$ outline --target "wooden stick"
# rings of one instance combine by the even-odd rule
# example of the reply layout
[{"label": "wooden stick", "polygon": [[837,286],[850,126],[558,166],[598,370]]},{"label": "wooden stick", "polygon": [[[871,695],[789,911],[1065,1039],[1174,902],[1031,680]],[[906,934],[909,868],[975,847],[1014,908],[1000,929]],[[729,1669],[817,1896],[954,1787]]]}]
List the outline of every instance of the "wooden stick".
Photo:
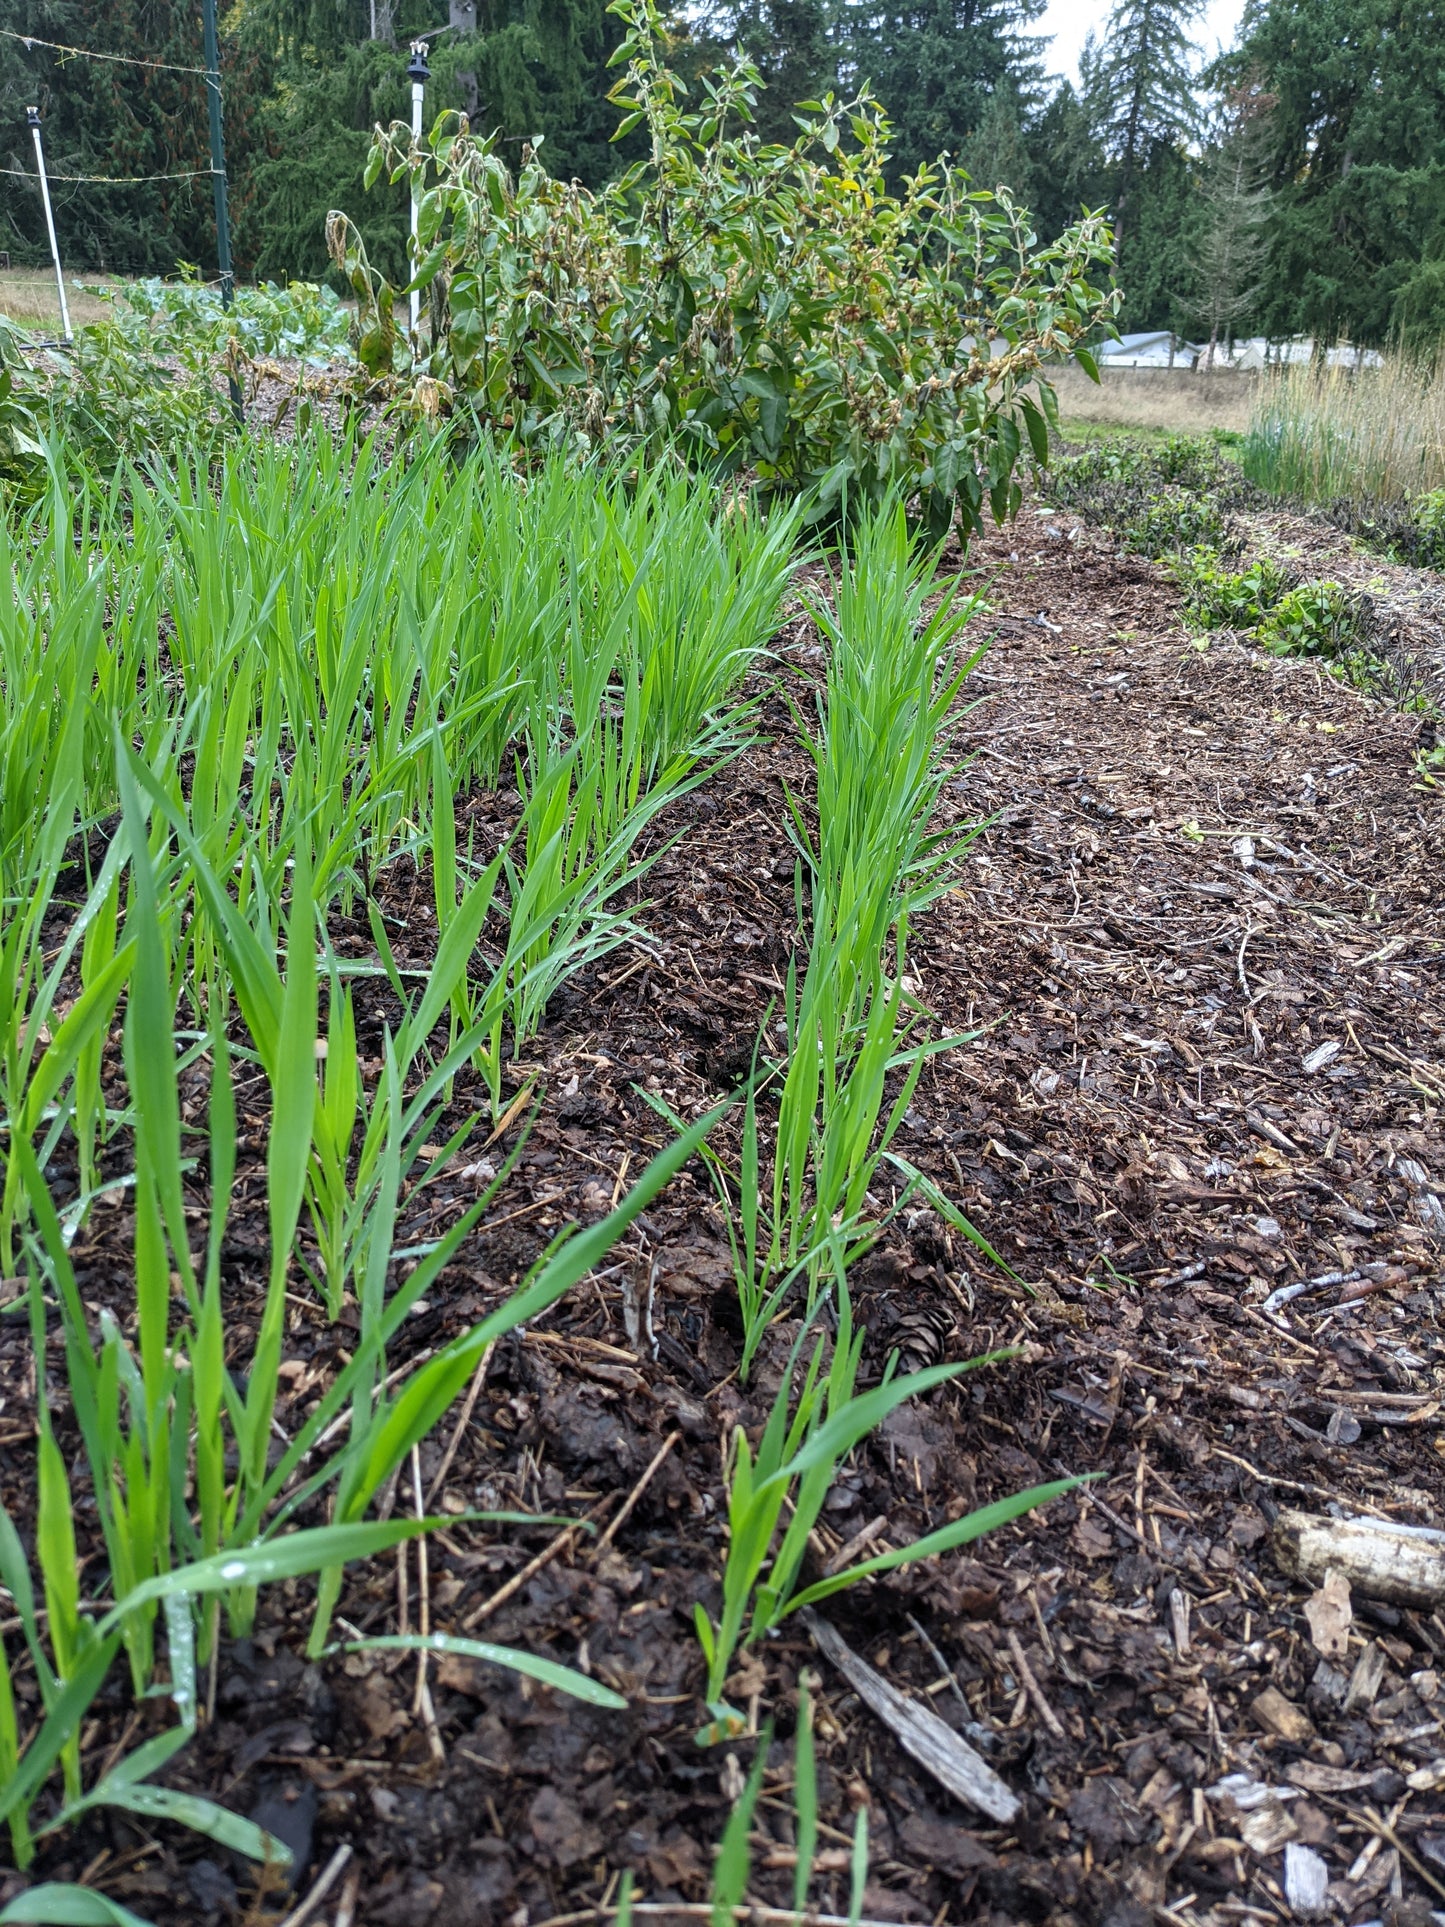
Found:
[{"label": "wooden stick", "polygon": [[303,1927],[304,1922],[310,1918],[341,1874],[352,1856],[351,1845],[343,1843],[336,1850],[304,1900],[280,1923],[280,1927]]},{"label": "wooden stick", "polygon": [[1361,1519],[1330,1519],[1294,1510],[1281,1510],[1272,1528],[1271,1541],[1276,1560],[1287,1573],[1305,1583],[1320,1583],[1328,1569],[1337,1567],[1356,1591],[1374,1599],[1430,1610],[1445,1603],[1445,1532]]},{"label": "wooden stick", "polygon": [[1018,1635],[1013,1628],[1006,1628],[1005,1636],[1021,1684],[1031,1699],[1048,1729],[1058,1740],[1065,1740],[1067,1736],[1065,1729],[1045,1695],[1030,1665]]},{"label": "wooden stick", "polygon": [[1392,1821],[1397,1818],[1401,1809],[1397,1808],[1390,1822],[1367,1805],[1362,1815],[1352,1816],[1378,1831],[1411,1866],[1414,1871],[1441,1897],[1445,1899],[1445,1887],[1427,1869],[1398,1836]]},{"label": "wooden stick", "polygon": [[1211,1456],[1233,1463],[1248,1473],[1259,1483],[1276,1488],[1349,1504],[1355,1510],[1385,1520],[1390,1516],[1355,1495],[1343,1495],[1338,1491],[1265,1473],[1240,1456],[1215,1446],[1210,1448]]},{"label": "wooden stick", "polygon": [[[724,1912],[723,1917],[755,1927],[845,1927],[887,1927],[887,1923],[867,1918],[854,1918],[810,1911],[805,1912],[745,1903]],[[717,1922],[720,1910],[709,1903],[634,1902],[630,1909],[632,1917],[666,1920]],[[620,1911],[615,1905],[595,1907],[551,1917],[538,1927],[583,1927],[583,1923],[598,1923],[616,1920]]]},{"label": "wooden stick", "polygon": [[598,1558],[606,1551],[642,1496],[654,1476],[683,1435],[679,1430],[668,1436],[656,1453],[623,1505],[606,1529],[594,1549],[593,1558]]},{"label": "wooden stick", "polygon": [[807,1606],[800,1613],[820,1649],[911,1755],[955,1797],[1005,1825],[1012,1824],[1021,1809],[1018,1798],[981,1756],[928,1707],[906,1697],[846,1644],[833,1626]]},{"label": "wooden stick", "polygon": [[353,1927],[360,1888],[360,1876],[358,1871],[353,1868],[346,1879],[336,1917],[334,1927]]},{"label": "wooden stick", "polygon": [[580,1521],[576,1521],[564,1528],[549,1544],[462,1622],[462,1631],[469,1632],[508,1601],[534,1576],[563,1552],[609,1502],[604,1498]]}]

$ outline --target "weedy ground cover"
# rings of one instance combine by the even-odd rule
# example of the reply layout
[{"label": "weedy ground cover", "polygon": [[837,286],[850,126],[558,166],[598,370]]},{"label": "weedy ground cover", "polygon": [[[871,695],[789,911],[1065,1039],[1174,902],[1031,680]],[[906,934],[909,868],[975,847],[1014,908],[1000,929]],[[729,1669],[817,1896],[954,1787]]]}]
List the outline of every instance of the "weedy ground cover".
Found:
[{"label": "weedy ground cover", "polygon": [[1381,680],[1382,663],[1369,649],[1360,597],[1339,582],[1326,578],[1302,578],[1296,568],[1263,555],[1242,570],[1231,570],[1216,551],[1202,547],[1176,561],[1174,572],[1184,591],[1183,615],[1187,624],[1201,632],[1227,628],[1247,635],[1269,654],[1320,658],[1329,671],[1361,688],[1375,687]]},{"label": "weedy ground cover", "polygon": [[[387,1353],[400,1324],[492,1202],[507,1166],[398,1279],[394,1255],[400,1201],[457,1067],[480,1058],[498,1105],[501,1057],[526,1040],[555,984],[635,928],[608,901],[647,867],[632,848],[659,808],[743,742],[735,689],[770,633],[791,568],[791,525],[716,519],[696,492],[553,469],[525,496],[505,469],[479,459],[459,477],[435,462],[392,474],[317,444],[298,453],[242,448],[213,488],[195,473],[98,490],[58,472],[48,499],[5,528],[0,684],[4,691],[0,1080],[4,1141],[0,1271],[23,1275],[39,1373],[36,1532],[28,1550],[5,1513],[0,1574],[23,1631],[23,1653],[0,1652],[1,1811],[21,1865],[33,1857],[32,1812],[57,1761],[64,1794],[42,1831],[105,1803],[177,1819],[263,1860],[285,1852],[249,1822],[152,1780],[195,1729],[194,1651],[215,1644],[218,1600],[233,1632],[250,1629],[258,1584],[307,1572],[321,1575],[311,1649],[323,1652],[345,1562],[425,1529],[425,1522],[365,1520],[380,1488],[447,1411],[490,1343],[547,1307],[590,1269],[711,1129],[713,1113],[678,1136],[603,1224],[550,1251],[503,1306],[411,1372],[389,1373]],[[380,1078],[363,1076],[352,1013],[353,971],[328,943],[327,916],[400,858],[433,871],[439,940],[432,970],[398,990]],[[256,1064],[269,1090],[269,1284],[244,1374],[231,1368],[220,1270],[237,1139],[232,1064]],[[278,1462],[272,1420],[299,1224],[309,1209],[316,1259],[303,1260],[332,1317],[356,1304],[359,1342]],[[135,1264],[118,1313],[84,1306],[67,1251],[114,1149],[129,1156]],[[176,1725],[83,1785],[79,1733],[122,1649],[138,1696],[153,1690],[160,1606]],[[47,1417],[53,1400],[73,1415],[108,1568],[109,1610],[81,1607],[70,1470]],[[498,539],[503,498],[523,506],[511,525],[519,551],[553,556],[546,600],[514,622],[476,584],[472,543],[514,584]],[[478,783],[494,786],[509,755],[518,759],[517,849],[457,850],[455,803]],[[205,1254],[192,1251],[178,1072],[204,1060],[209,1072]],[[39,1683],[44,1719],[23,1738],[10,1680],[17,1665]],[[98,1056],[118,1022],[125,1105],[107,1101]],[[74,1144],[79,1186],[60,1201],[45,1174],[63,1140]],[[539,1677],[604,1705],[618,1697],[548,1662]],[[47,1328],[63,1332],[63,1390],[47,1380]],[[659,608],[679,673],[659,689]],[[490,916],[497,955],[477,953]]]},{"label": "weedy ground cover", "polygon": [[[811,612],[827,645],[827,668],[811,720],[795,702],[792,714],[815,777],[810,809],[789,797],[790,831],[799,855],[795,886],[798,912],[808,931],[806,964],[792,960],[779,1010],[771,1011],[758,1038],[737,1167],[706,1151],[725,1212],[744,1330],[740,1373],[745,1381],[766,1329],[798,1284],[811,1314],[825,1276],[838,1281],[879,1231],[873,1188],[929,1055],[966,1039],[922,1038],[905,983],[909,921],[941,891],[972,832],[937,832],[932,826],[939,795],[951,771],[950,739],[960,719],[956,701],[982,651],[965,652],[963,636],[983,599],[940,584],[938,558],[917,553],[899,500],[862,523],[825,595],[810,599]],[[905,1185],[890,1213],[906,1206],[912,1190]]]},{"label": "weedy ground cover", "polygon": [[[227,1637],[253,1631],[262,1588],[315,1576],[308,1653],[416,1650],[498,1663],[604,1709],[624,1701],[581,1669],[443,1631],[335,1635],[345,1566],[432,1529],[428,1516],[387,1517],[397,1479],[502,1338],[540,1316],[601,1263],[682,1165],[706,1150],[728,1100],[683,1122],[598,1223],[554,1241],[490,1312],[414,1360],[403,1329],[493,1205],[524,1143],[530,1087],[515,1067],[568,979],[646,933],[646,877],[669,847],[667,809],[728,766],[756,731],[756,677],[799,567],[799,510],[763,513],[669,467],[629,474],[549,456],[524,475],[485,449],[457,465],[441,446],[403,466],[312,434],[290,449],[237,443],[220,467],[119,468],[109,482],[56,462],[44,495],[0,524],[0,1275],[18,1280],[36,1369],[35,1490],[28,1528],[0,1507],[0,1578],[16,1623],[0,1644],[0,1814],[22,1867],[77,1817],[103,1806],[174,1822],[277,1866],[286,1850],[258,1824],[164,1779],[200,1720],[197,1678]],[[791,715],[813,765],[813,794],[789,799],[797,852],[798,952],[745,1099],[742,1187],[714,1160],[734,1221],[748,1365],[795,1279],[808,1322],[756,1453],[739,1434],[730,1451],[724,1617],[697,1620],[719,1706],[732,1655],[801,1603],[968,1539],[1054,1493],[1040,1488],[816,1586],[800,1579],[805,1540],[842,1462],[891,1410],[962,1370],[955,1364],[860,1391],[846,1271],[877,1229],[877,1177],[933,1041],[905,978],[909,923],[942,887],[961,840],[932,830],[976,602],[945,586],[893,501],[866,519],[813,612],[829,656],[816,707],[797,689]],[[264,1110],[266,1255],[253,1324],[233,1330],[226,1259],[243,1083]],[[348,1332],[342,1363],[278,1439],[277,1392],[299,1295]],[[91,1302],[69,1255],[101,1197],[121,1191],[134,1217],[129,1267]],[[135,1699],[168,1698],[171,1723],[97,1767],[82,1737],[122,1663]],[[435,1170],[510,1131],[472,1200],[409,1234]],[[382,885],[402,870],[435,935],[424,967],[397,962]],[[491,799],[503,827],[479,838],[475,802]],[[514,1515],[489,1510],[469,1517],[503,1533]],[[336,935],[364,920],[370,953]],[[459,1085],[483,1100],[457,1118]]]},{"label": "weedy ground cover", "polygon": [[1117,436],[1096,440],[1079,452],[1057,455],[1040,477],[1043,495],[1054,505],[1077,510],[1088,521],[1110,526],[1129,550],[1155,559],[1202,546],[1217,548],[1227,543],[1230,509],[1246,505],[1252,494],[1221,438],[1171,434],[1155,442]]}]

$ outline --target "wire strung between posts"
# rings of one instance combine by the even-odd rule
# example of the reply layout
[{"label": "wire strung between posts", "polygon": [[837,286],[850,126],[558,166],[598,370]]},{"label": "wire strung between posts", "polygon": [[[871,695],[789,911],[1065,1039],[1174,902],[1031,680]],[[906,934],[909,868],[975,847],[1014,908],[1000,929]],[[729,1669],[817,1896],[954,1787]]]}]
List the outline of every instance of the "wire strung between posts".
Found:
[{"label": "wire strung between posts", "polygon": [[[48,173],[50,182],[74,184],[92,184],[126,186],[212,177],[217,170],[208,168],[175,173],[166,173],[137,177],[106,177]],[[0,175],[34,182],[39,178],[32,172],[18,169],[0,168]]]},{"label": "wire strung between posts", "polygon": [[63,43],[52,42],[36,36],[0,28],[0,37],[19,42],[27,48],[40,47],[66,55],[158,71],[165,71],[197,76],[210,81],[210,71],[203,67],[188,66],[85,49]]}]

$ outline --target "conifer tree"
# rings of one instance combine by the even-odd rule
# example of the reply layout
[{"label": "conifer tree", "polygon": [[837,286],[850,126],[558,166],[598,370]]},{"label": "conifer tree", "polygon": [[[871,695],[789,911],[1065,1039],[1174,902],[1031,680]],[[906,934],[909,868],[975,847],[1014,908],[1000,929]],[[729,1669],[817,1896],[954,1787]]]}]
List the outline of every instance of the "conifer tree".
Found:
[{"label": "conifer tree", "polygon": [[1267,225],[1275,197],[1264,180],[1272,99],[1255,86],[1237,86],[1224,98],[1211,142],[1206,149],[1202,174],[1203,220],[1196,254],[1191,313],[1208,331],[1207,360],[1212,365],[1222,342],[1229,342],[1240,322],[1258,306],[1268,246]]},{"label": "conifer tree", "polygon": [[[102,61],[62,56],[37,44],[27,49],[5,40],[7,67],[0,72],[6,103],[2,164],[29,175],[35,165],[21,109],[34,103],[42,110],[62,259],[77,268],[171,272],[182,259],[214,273],[216,249],[205,92],[201,11],[195,0],[108,0],[104,7],[68,0],[0,0],[0,27],[122,58]],[[273,69],[265,51],[226,34],[221,54],[233,215],[245,217],[251,166],[259,143],[258,109],[270,90]],[[23,181],[5,177],[0,245],[41,259],[46,243],[38,193]],[[140,182],[136,185],[78,184],[65,176],[100,176]]]},{"label": "conifer tree", "polygon": [[1194,44],[1188,28],[1199,12],[1201,0],[1116,0],[1104,38],[1088,77],[1089,103],[1097,131],[1117,169],[1113,203],[1117,250],[1123,261],[1141,179],[1152,153],[1162,145],[1171,146],[1196,129],[1198,117],[1192,59]]},{"label": "conifer tree", "polygon": [[1017,202],[1032,209],[1037,179],[1030,139],[1026,130],[1026,106],[1011,75],[994,87],[975,127],[962,144],[959,157],[977,189],[993,190],[1002,185],[1009,190]]},{"label": "conifer tree", "polygon": [[1082,92],[1088,76],[1087,49],[1081,67],[1080,90],[1064,79],[1026,134],[1032,157],[1033,190],[1032,207],[1040,234],[1051,239],[1079,218],[1082,206],[1101,207],[1109,198],[1105,156]]},{"label": "conifer tree", "polygon": [[1440,8],[1391,0],[1250,0],[1238,46],[1211,78],[1224,85],[1255,74],[1274,100],[1269,119],[1267,180],[1276,192],[1260,312],[1265,331],[1274,335],[1306,333],[1326,342],[1346,338],[1363,345],[1387,342],[1401,328],[1422,349],[1445,337],[1445,310],[1440,305],[1445,255],[1445,74]]},{"label": "conifer tree", "polygon": [[908,174],[943,151],[957,155],[982,126],[992,97],[1000,89],[1010,90],[1024,113],[1041,103],[1043,91],[1042,43],[1034,29],[1047,0],[839,0],[834,29],[841,76],[849,84],[867,80],[890,114],[895,129],[894,152],[899,171]]}]

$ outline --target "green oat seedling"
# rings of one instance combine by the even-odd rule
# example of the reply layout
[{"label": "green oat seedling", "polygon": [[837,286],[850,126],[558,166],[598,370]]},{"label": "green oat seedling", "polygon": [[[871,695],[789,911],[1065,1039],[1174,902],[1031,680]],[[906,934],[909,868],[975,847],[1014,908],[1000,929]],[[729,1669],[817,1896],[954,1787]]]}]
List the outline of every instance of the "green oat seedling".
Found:
[{"label": "green oat seedling", "polygon": [[716,1624],[697,1603],[693,1619],[707,1666],[706,1698],[715,1724],[734,1717],[722,1694],[738,1644],[750,1645],[778,1627],[786,1617],[868,1577],[964,1545],[1071,1489],[1078,1481],[1069,1479],[1033,1488],[974,1511],[904,1547],[873,1557],[810,1584],[800,1580],[809,1539],[842,1461],[900,1405],[968,1371],[1013,1356],[1006,1352],[936,1366],[899,1378],[889,1369],[881,1385],[860,1395],[855,1389],[864,1333],[854,1329],[846,1284],[836,1258],[837,1327],[825,1373],[823,1337],[816,1337],[795,1397],[794,1386],[813,1320],[798,1333],[755,1453],[741,1425],[734,1432],[727,1465],[729,1542],[722,1583],[722,1611]]}]

